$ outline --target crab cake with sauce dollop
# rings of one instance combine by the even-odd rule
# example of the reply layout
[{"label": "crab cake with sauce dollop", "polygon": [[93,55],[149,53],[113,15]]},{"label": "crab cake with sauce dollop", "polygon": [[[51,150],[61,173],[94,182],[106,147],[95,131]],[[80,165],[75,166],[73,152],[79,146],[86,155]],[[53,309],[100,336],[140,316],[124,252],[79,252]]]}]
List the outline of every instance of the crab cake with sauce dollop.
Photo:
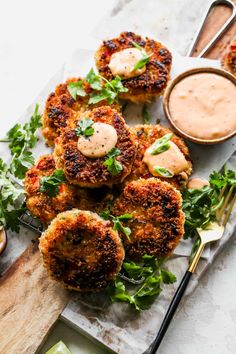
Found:
[{"label": "crab cake with sauce dollop", "polygon": [[139,125],[131,127],[131,131],[138,145],[135,161],[131,173],[128,177],[128,181],[132,180],[136,180],[139,178],[149,178],[154,176],[167,181],[179,189],[183,188],[187,184],[188,178],[192,171],[192,165],[189,154],[188,148],[183,140],[178,136],[174,134],[167,128],[160,125]]},{"label": "crab cake with sauce dollop", "polygon": [[185,218],[182,209],[182,200],[180,192],[167,182],[154,178],[142,179],[128,183],[125,187],[120,197],[115,201],[112,211],[113,215],[119,216],[125,213],[131,214],[132,218],[126,221],[126,226],[130,227],[131,233],[128,239],[125,235],[123,238],[126,255],[131,259],[139,259],[146,254],[154,256],[158,258],[164,258],[170,256],[182,237],[184,232],[184,224]]},{"label": "crab cake with sauce dollop", "polygon": [[148,102],[161,95],[166,87],[170,77],[169,75],[172,62],[172,56],[168,49],[159,42],[148,38],[144,38],[131,32],[122,32],[118,38],[114,38],[110,40],[103,41],[103,43],[97,51],[95,56],[96,64],[100,74],[108,80],[112,80],[117,75],[121,77],[123,86],[128,90],[128,92],[120,94],[120,98],[127,99],[135,103],[141,103]]},{"label": "crab cake with sauce dollop", "polygon": [[[50,94],[47,100],[42,118],[43,125],[42,129],[42,133],[48,145],[54,145],[55,140],[67,126],[71,123],[77,118],[78,114],[87,110],[107,104],[107,100],[103,100],[95,104],[89,104],[90,94],[94,92],[90,85],[87,83],[85,79],[77,78],[72,78],[63,83],[59,84],[56,88],[54,92]],[[73,98],[70,93],[68,88],[70,84],[78,84],[80,88],[79,95],[75,93]],[[115,102],[111,105],[118,110],[120,110],[119,103]]]},{"label": "crab cake with sauce dollop", "polygon": [[56,140],[55,145],[54,156],[57,168],[63,170],[66,177],[70,183],[84,187],[100,187],[105,185],[110,186],[122,182],[126,176],[130,173],[136,152],[136,146],[124,119],[120,113],[114,109],[108,106],[104,106],[86,112],[80,116],[80,119],[75,121],[72,127],[66,130]]},{"label": "crab cake with sauce dollop", "polygon": [[223,57],[221,62],[222,66],[222,68],[229,72],[235,76],[236,76],[236,39],[234,39],[234,40],[230,45],[228,49]]},{"label": "crab cake with sauce dollop", "polygon": [[44,155],[38,160],[36,164],[27,171],[26,176],[24,181],[24,185],[26,196],[26,204],[28,209],[33,215],[41,220],[44,224],[48,224],[57,214],[63,211],[71,209],[75,206],[76,200],[75,191],[73,186],[71,186],[64,180],[59,184],[57,186],[53,196],[48,194],[46,190],[43,193],[40,182],[43,178],[51,176],[56,170],[55,166],[55,162],[52,155]]},{"label": "crab cake with sauce dollop", "polygon": [[40,237],[39,246],[44,262],[45,267],[52,278],[62,284],[67,288],[79,291],[99,291],[106,287],[110,281],[114,280],[121,268],[124,257],[124,250],[121,240],[116,231],[113,230],[109,222],[102,219],[96,214],[89,211],[82,211],[74,208],[73,210],[61,213],[53,220],[48,228]]}]

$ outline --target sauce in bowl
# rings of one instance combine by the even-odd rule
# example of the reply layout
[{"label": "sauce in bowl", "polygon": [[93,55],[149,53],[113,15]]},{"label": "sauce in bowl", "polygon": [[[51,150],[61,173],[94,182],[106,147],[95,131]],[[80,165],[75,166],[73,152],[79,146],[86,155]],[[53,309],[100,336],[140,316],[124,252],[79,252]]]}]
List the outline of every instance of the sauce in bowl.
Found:
[{"label": "sauce in bowl", "polygon": [[168,99],[167,116],[174,127],[185,137],[197,142],[216,142],[232,136],[236,133],[236,80],[230,74],[218,69],[205,69],[204,68],[190,71],[180,75],[180,79],[176,79],[174,84],[168,94]]}]

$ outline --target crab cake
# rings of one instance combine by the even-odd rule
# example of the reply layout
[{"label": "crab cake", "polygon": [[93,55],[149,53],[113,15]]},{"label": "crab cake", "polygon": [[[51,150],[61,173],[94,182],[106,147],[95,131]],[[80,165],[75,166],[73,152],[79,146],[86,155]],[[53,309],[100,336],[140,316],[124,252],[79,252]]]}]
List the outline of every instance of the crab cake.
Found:
[{"label": "crab cake", "polygon": [[185,219],[182,210],[182,200],[180,192],[176,190],[173,186],[168,183],[155,178],[148,179],[140,179],[127,184],[121,196],[115,201],[112,212],[114,216],[118,216],[127,213],[131,214],[133,218],[126,221],[126,225],[131,229],[130,240],[125,237],[123,237],[126,254],[130,259],[139,259],[146,254],[161,258],[167,257],[172,253],[182,237],[184,232],[184,223]]},{"label": "crab cake", "polygon": [[56,139],[55,144],[54,156],[57,168],[63,170],[66,177],[70,183],[84,187],[97,188],[105,185],[110,186],[122,182],[126,176],[130,173],[136,152],[136,147],[133,139],[121,113],[108,106],[103,106],[84,113],[80,118],[74,122],[73,126],[66,130]]},{"label": "crab cake", "polygon": [[[72,78],[63,83],[58,85],[53,93],[50,94],[47,100],[43,115],[43,122],[42,133],[48,145],[54,145],[54,141],[68,125],[74,121],[77,117],[79,113],[83,112],[88,109],[98,107],[102,105],[107,104],[106,100],[101,101],[96,104],[89,105],[89,96],[94,90],[90,86],[84,79],[78,78]],[[76,100],[72,97],[68,89],[68,85],[71,83],[75,83],[77,82],[81,82],[82,88],[84,91],[84,96],[76,96]],[[118,110],[120,110],[119,104],[115,102],[111,105]]]},{"label": "crab cake", "polygon": [[236,38],[231,44],[222,59],[222,68],[229,72],[235,76],[236,76]]},{"label": "crab cake", "polygon": [[[122,83],[129,92],[120,94],[120,98],[127,99],[135,103],[141,103],[148,102],[161,95],[166,87],[170,77],[169,75],[172,61],[172,56],[168,49],[159,42],[148,38],[144,38],[131,32],[122,32],[119,37],[110,40],[104,41],[96,53],[95,57],[96,61],[96,64],[100,74],[107,79],[111,80],[117,75],[122,78]],[[148,59],[145,66],[139,65],[145,56],[150,58]]]},{"label": "crab cake", "polygon": [[42,254],[45,266],[50,276],[54,279],[61,283],[67,288],[79,291],[99,291],[106,287],[110,281],[114,280],[121,268],[124,257],[124,250],[121,240],[116,231],[113,230],[109,222],[102,219],[96,214],[89,211],[82,211],[74,208],[73,210],[61,213],[55,218],[47,229],[40,238],[39,247]]},{"label": "crab cake", "polygon": [[74,188],[64,181],[59,187],[58,193],[56,196],[52,197],[45,193],[40,190],[40,178],[52,175],[55,170],[55,163],[52,155],[44,155],[37,161],[36,165],[29,169],[27,173],[24,181],[24,185],[26,196],[26,203],[27,207],[32,214],[37,217],[45,224],[47,224],[59,213],[66,210],[71,209],[75,206],[76,201],[75,196],[75,192]]},{"label": "crab cake", "polygon": [[[155,141],[172,132],[167,128],[160,125],[138,125],[131,128],[131,132],[134,137],[138,145],[137,152],[134,164],[131,173],[128,177],[128,181],[132,180],[136,180],[139,178],[148,178],[153,177],[153,174],[149,171],[150,167],[144,161],[144,157],[147,150]],[[188,176],[192,173],[192,164],[190,159],[189,152],[188,148],[185,143],[179,136],[173,135],[171,139],[172,148],[175,148],[175,163],[179,163],[177,159],[180,159],[183,168],[182,172],[180,166],[178,173],[169,178],[164,177],[160,175],[155,174],[154,176],[164,180],[172,184],[179,189],[183,188],[186,184],[188,180]],[[161,154],[164,158],[167,164],[170,160],[170,156],[165,155],[170,152],[166,151]]]}]

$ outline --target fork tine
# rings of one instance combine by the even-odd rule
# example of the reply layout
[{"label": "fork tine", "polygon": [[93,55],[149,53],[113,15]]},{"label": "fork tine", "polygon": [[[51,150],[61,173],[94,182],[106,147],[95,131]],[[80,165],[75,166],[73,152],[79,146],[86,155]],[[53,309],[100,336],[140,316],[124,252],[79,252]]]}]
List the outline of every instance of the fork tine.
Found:
[{"label": "fork tine", "polygon": [[221,222],[222,217],[228,205],[228,203],[234,188],[234,186],[231,186],[229,190],[221,207],[219,210],[219,212],[217,216],[218,222]]},{"label": "fork tine", "polygon": [[228,221],[232,210],[236,201],[236,192],[235,194],[229,205],[228,209],[224,217],[223,224],[224,227],[226,225]]}]

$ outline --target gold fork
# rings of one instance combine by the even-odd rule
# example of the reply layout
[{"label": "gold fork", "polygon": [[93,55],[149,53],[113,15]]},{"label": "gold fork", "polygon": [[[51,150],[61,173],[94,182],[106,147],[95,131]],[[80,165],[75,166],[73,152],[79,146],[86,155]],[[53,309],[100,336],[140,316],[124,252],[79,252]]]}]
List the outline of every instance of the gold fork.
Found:
[{"label": "gold fork", "polygon": [[155,354],[160,345],[163,338],[174,315],[177,309],[183,295],[200,259],[202,253],[206,245],[211,242],[217,241],[221,239],[224,233],[225,227],[229,219],[231,213],[233,209],[236,199],[235,187],[231,186],[227,192],[225,187],[221,191],[219,195],[219,201],[222,197],[226,193],[222,204],[218,210],[216,214],[216,222],[212,222],[204,229],[196,229],[200,237],[200,244],[195,255],[194,256],[174,296],[163,321],[159,331],[154,341],[150,350],[149,354]]}]

